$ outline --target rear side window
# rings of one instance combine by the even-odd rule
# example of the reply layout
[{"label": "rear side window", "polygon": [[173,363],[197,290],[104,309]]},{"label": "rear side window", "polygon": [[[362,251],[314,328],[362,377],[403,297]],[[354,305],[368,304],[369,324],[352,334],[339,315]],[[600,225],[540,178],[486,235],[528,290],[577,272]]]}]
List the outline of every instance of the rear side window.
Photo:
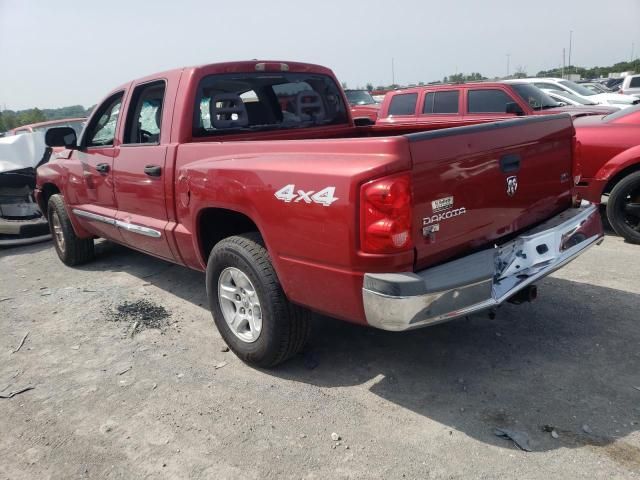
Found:
[{"label": "rear side window", "polygon": [[159,143],[162,120],[163,104],[165,88],[164,81],[149,83],[135,87],[130,105],[128,109],[125,129],[124,144],[143,144],[148,143],[155,144]]},{"label": "rear side window", "polygon": [[469,90],[468,95],[468,113],[505,113],[507,104],[515,101],[511,97],[501,90],[493,89],[483,89],[479,90]]},{"label": "rear side window", "polygon": [[440,92],[431,92],[426,95],[423,110],[423,114],[454,114],[459,112],[459,91],[444,91]]},{"label": "rear side window", "polygon": [[633,88],[640,87],[640,76],[636,76],[638,77],[632,77],[630,81],[629,87]]},{"label": "rear side window", "polygon": [[390,103],[388,115],[411,115],[415,114],[415,110],[417,101],[417,93],[410,93],[406,94],[402,94],[394,95]]}]

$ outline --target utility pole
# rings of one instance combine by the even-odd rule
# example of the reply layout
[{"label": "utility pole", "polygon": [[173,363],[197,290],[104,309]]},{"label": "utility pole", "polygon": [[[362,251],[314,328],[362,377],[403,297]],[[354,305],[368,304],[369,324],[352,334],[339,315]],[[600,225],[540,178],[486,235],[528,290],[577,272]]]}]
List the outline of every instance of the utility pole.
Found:
[{"label": "utility pole", "polygon": [[507,59],[506,74],[507,77],[509,77],[510,71],[510,58],[511,54],[509,53],[506,54]]},{"label": "utility pole", "polygon": [[634,42],[632,42],[631,45],[631,57],[630,62],[633,62],[634,58]]},{"label": "utility pole", "polygon": [[563,48],[562,51],[562,64],[561,77],[564,78],[565,74],[565,48]]},{"label": "utility pole", "polygon": [[569,42],[568,61],[568,68],[570,71],[571,66],[571,62],[572,44],[572,30],[570,30]]},{"label": "utility pole", "polygon": [[392,85],[395,85],[395,76],[394,63],[394,59],[392,56],[391,62],[392,80]]}]

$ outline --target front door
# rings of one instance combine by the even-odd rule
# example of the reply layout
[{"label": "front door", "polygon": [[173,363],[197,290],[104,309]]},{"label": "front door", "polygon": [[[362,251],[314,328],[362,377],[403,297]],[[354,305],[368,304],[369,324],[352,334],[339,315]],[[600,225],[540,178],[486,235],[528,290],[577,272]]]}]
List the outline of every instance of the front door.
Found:
[{"label": "front door", "polygon": [[166,143],[161,141],[164,96],[166,87],[164,81],[155,81],[136,86],[127,107],[127,114],[122,135],[123,141],[114,159],[114,189],[118,204],[117,221],[124,241],[132,247],[166,259],[175,259],[168,242],[166,229],[168,222],[165,185],[173,179],[165,170],[167,149]]},{"label": "front door", "polygon": [[81,140],[79,150],[73,150],[66,163],[68,167],[70,188],[65,191],[66,202],[83,228],[97,236],[122,241],[121,237],[115,222],[117,206],[114,194],[113,160],[115,155],[114,139],[124,92],[118,92],[107,98],[92,117]]}]

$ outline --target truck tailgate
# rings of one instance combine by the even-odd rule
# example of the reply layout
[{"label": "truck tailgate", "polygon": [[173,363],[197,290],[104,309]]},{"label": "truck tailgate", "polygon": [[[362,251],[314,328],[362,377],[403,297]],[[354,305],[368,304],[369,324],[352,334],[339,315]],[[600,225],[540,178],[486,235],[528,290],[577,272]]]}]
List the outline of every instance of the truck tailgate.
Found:
[{"label": "truck tailgate", "polygon": [[572,156],[574,129],[569,115],[562,114],[518,119],[466,127],[460,127],[407,135],[413,164],[412,170],[414,234],[416,253],[416,268],[421,268],[441,262],[464,252],[504,240],[515,233],[547,219],[570,206],[573,181],[572,172]]}]

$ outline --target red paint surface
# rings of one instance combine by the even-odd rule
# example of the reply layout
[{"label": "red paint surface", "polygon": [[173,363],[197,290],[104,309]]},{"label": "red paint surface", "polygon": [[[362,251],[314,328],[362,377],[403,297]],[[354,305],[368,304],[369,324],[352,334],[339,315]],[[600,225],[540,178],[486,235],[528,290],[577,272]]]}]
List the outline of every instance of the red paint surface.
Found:
[{"label": "red paint surface", "polygon": [[[146,77],[116,89],[126,91],[113,148],[66,151],[38,170],[38,197],[42,202],[42,189],[53,185],[63,193],[68,209],[79,208],[161,231],[161,239],[145,237],[71,215],[75,231],[82,236],[103,236],[146,252],[202,271],[207,264],[200,247],[198,222],[205,208],[225,208],[246,215],[256,224],[264,239],[285,292],[292,301],[332,316],[365,324],[362,302],[362,279],[365,272],[412,271],[483,246],[544,219],[567,206],[571,188],[569,182],[560,183],[560,175],[571,168],[571,141],[573,133],[569,116],[524,126],[476,133],[464,132],[443,138],[411,141],[401,134],[425,127],[357,128],[351,124],[280,131],[230,134],[214,138],[192,138],[193,109],[199,80],[209,74],[254,71],[256,63],[265,63],[265,71],[279,71],[281,62],[236,62],[175,70]],[[413,241],[417,248],[394,254],[367,254],[360,249],[360,187],[368,181],[404,172],[410,175],[413,201]],[[167,83],[159,145],[122,146],[125,117],[134,85],[162,78]],[[433,244],[422,237],[422,218],[431,214],[431,200],[454,195],[456,207],[464,206],[469,213],[446,222]],[[296,202],[284,203],[273,194],[289,183],[304,191],[316,191],[332,185],[338,200],[328,207],[315,203]],[[507,153],[521,154],[523,161],[518,195],[510,199],[506,194],[506,175],[497,168],[497,158]],[[320,66],[287,62],[290,72],[313,72],[328,75],[337,82],[331,71]],[[143,170],[148,163],[163,167],[161,177],[148,177]],[[95,173],[95,164],[109,161],[112,168],[107,176]]]}]

